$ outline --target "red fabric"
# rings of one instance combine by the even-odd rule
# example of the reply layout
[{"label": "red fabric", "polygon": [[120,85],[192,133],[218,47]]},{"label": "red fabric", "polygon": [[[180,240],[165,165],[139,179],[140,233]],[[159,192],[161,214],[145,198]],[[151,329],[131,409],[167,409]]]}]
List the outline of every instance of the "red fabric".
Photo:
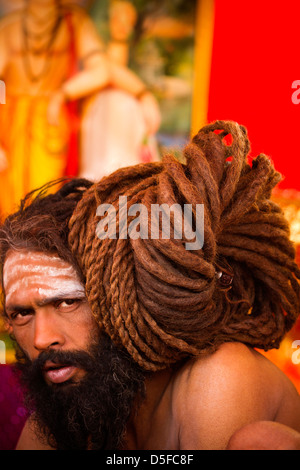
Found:
[{"label": "red fabric", "polygon": [[215,23],[208,116],[208,122],[218,119],[230,119],[245,125],[248,129],[250,140],[252,144],[252,157],[264,153],[271,157],[277,169],[286,177],[280,185],[281,189],[290,188],[300,190],[299,166],[300,154],[299,132],[300,128],[300,105],[292,104],[292,83],[296,80],[300,80],[299,35],[300,1],[294,0],[284,3],[256,0],[215,0]]},{"label": "red fabric", "polygon": [[22,393],[18,383],[17,377],[13,374],[11,366],[7,365],[0,365],[0,450],[14,450],[15,448],[27,417],[26,411],[23,405],[22,397]]}]

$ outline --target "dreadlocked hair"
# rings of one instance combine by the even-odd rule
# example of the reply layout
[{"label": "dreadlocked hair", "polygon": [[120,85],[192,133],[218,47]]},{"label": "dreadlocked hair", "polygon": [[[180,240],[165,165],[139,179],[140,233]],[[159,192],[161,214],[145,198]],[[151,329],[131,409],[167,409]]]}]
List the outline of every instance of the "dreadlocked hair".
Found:
[{"label": "dreadlocked hair", "polygon": [[[79,200],[86,189],[92,186],[92,183],[84,179],[73,179],[63,178],[51,182],[27,194],[21,202],[17,211],[9,215],[0,225],[0,277],[2,282],[2,273],[5,260],[9,250],[29,250],[42,252],[50,254],[56,254],[62,259],[74,265],[74,258],[68,246],[68,222]],[[81,278],[82,276],[78,266],[74,266]],[[60,188],[53,193],[53,191],[57,186]]]},{"label": "dreadlocked hair", "polygon": [[[184,150],[185,163],[181,163],[170,155],[166,155],[162,162],[145,164],[120,169],[85,191],[70,220],[69,244],[85,277],[87,295],[92,311],[100,326],[111,338],[114,343],[124,347],[136,362],[144,369],[154,371],[168,367],[173,363],[188,357],[211,353],[225,342],[236,341],[265,350],[279,346],[281,340],[297,319],[300,305],[299,286],[300,272],[295,262],[295,249],[289,238],[289,227],[280,207],[271,200],[271,191],[281,178],[268,157],[262,154],[255,158],[250,166],[247,159],[250,149],[246,128],[233,122],[217,121],[200,130]],[[183,239],[132,239],[114,238],[101,239],[95,235],[99,217],[96,213],[98,204],[113,204],[118,215],[118,197],[127,196],[128,211],[133,204],[141,203],[150,211],[151,204],[192,204],[194,218],[197,204],[204,204],[204,243],[202,249],[187,251]]]}]

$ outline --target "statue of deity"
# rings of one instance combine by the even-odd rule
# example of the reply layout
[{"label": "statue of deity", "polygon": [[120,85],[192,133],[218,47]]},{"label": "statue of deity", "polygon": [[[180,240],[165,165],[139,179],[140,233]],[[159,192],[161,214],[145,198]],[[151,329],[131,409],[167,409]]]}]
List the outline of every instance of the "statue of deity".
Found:
[{"label": "statue of deity", "polygon": [[[107,145],[118,142],[118,130],[124,130],[116,125],[121,102],[105,109],[108,93],[120,94],[136,106],[138,121],[147,135],[154,135],[160,124],[160,114],[158,104],[141,79],[124,65],[121,60],[110,58],[93,22],[85,10],[64,0],[26,0],[24,7],[4,17],[0,22],[0,78],[6,84],[6,104],[0,107],[0,215],[4,216],[13,210],[25,194],[51,180],[58,179],[66,175],[81,175],[96,179],[114,166],[127,165],[126,161],[118,161],[109,167],[112,152],[107,152],[108,158],[101,152],[101,133],[113,125]],[[75,155],[77,147],[76,132],[81,127],[79,161]],[[132,121],[132,136],[141,132]],[[92,150],[90,161],[87,151]],[[126,107],[127,124],[129,115]]]}]

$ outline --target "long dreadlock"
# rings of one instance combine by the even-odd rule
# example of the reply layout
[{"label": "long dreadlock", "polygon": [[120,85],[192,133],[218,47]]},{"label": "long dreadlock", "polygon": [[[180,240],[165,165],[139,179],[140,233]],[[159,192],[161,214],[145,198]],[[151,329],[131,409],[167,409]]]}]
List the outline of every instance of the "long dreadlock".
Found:
[{"label": "long dreadlock", "polygon": [[[281,209],[271,199],[271,191],[281,178],[266,155],[259,155],[249,165],[247,157],[250,147],[246,129],[233,122],[218,121],[201,129],[184,151],[186,162],[182,164],[170,155],[166,155],[161,163],[143,164],[118,170],[85,191],[70,220],[69,244],[85,277],[87,297],[94,315],[100,325],[115,343],[125,348],[136,362],[146,370],[159,370],[186,357],[210,353],[224,342],[237,341],[265,350],[279,346],[281,339],[294,323],[300,311],[299,270],[295,262],[295,249],[289,238],[289,227]],[[128,207],[140,202],[149,210],[152,204],[191,204],[194,212],[197,204],[204,204],[204,244],[201,250],[187,251],[182,239],[101,239],[95,235],[99,218],[96,214],[99,204],[113,204],[117,212],[119,196],[127,196]]]}]

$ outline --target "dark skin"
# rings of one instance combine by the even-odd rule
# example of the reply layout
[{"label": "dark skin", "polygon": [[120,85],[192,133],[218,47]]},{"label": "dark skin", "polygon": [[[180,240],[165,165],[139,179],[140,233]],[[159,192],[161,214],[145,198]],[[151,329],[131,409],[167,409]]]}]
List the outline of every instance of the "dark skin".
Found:
[{"label": "dark skin", "polygon": [[[206,357],[189,360],[180,367],[156,372],[146,380],[146,398],[136,414],[128,422],[125,438],[125,448],[131,450],[145,449],[160,450],[185,450],[220,449],[267,445],[271,449],[281,445],[285,448],[299,448],[300,418],[300,398],[295,388],[286,376],[264,356],[240,343],[228,343],[221,346],[218,351]],[[31,252],[9,252],[4,265],[4,288],[6,296],[6,309],[10,328],[21,348],[33,359],[46,349],[72,350],[76,348],[87,349],[91,330],[95,328],[90,310],[84,298],[73,298],[71,294],[59,302],[53,301],[53,280],[58,281],[57,286],[66,281],[66,277],[77,286],[78,278],[67,263],[46,255],[40,259]],[[16,449],[38,450],[48,448],[37,439],[33,424],[28,420]],[[262,426],[261,434],[245,427],[257,422],[268,422],[272,432],[267,433]],[[84,371],[75,369],[72,373],[79,381]],[[52,376],[46,374],[45,379],[51,387]],[[41,265],[43,269],[40,275],[36,277],[36,269]],[[52,296],[47,303],[47,291]],[[70,315],[72,319],[72,328],[70,328]],[[243,428],[240,434],[235,434]]]},{"label": "dark skin", "polygon": [[288,427],[278,423],[270,422],[255,422],[240,429],[232,436],[227,446],[227,450],[300,450],[300,434]]}]

